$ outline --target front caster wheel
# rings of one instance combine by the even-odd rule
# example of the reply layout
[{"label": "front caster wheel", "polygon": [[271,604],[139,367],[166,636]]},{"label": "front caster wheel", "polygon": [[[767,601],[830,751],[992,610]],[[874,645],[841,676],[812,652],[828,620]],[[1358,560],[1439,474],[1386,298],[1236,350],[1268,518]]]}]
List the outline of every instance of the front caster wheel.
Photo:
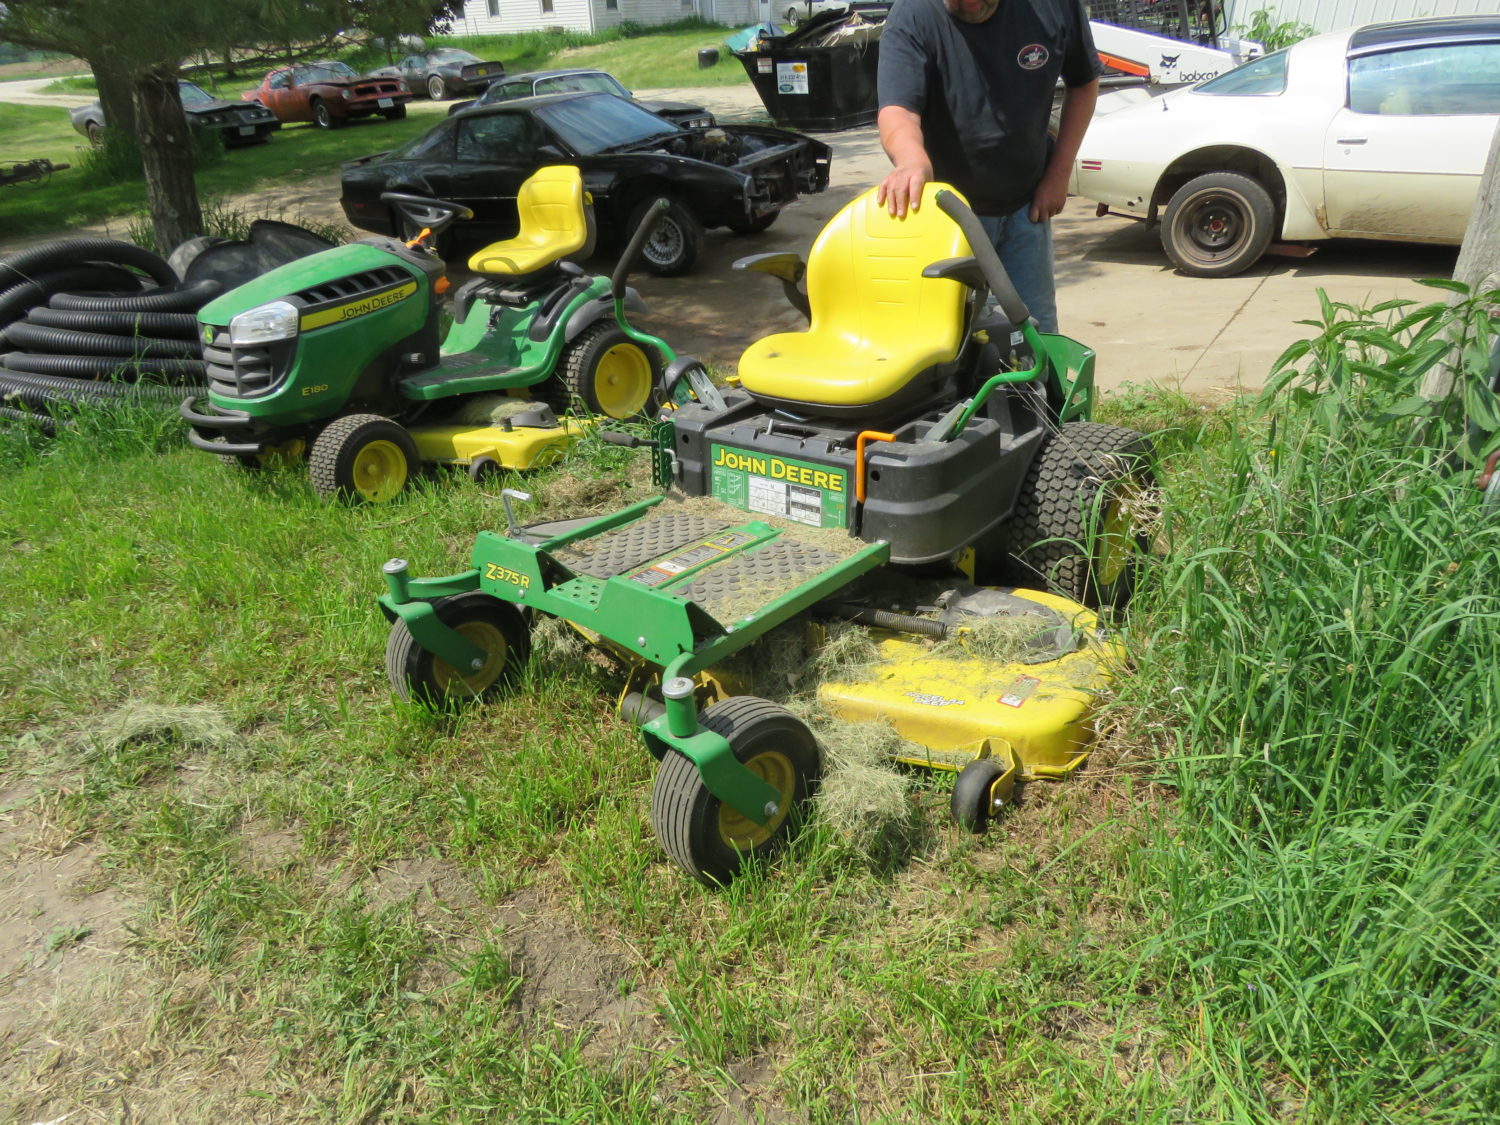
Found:
[{"label": "front caster wheel", "polygon": [[529,633],[522,613],[509,603],[478,591],[443,598],[433,605],[439,620],[485,652],[485,659],[479,668],[460,670],[421,647],[399,618],[392,626],[386,650],[386,668],[393,692],[403,700],[441,707],[494,697],[512,684],[530,655]]},{"label": "front caster wheel", "polygon": [[335,419],[315,438],[309,458],[309,471],[314,490],[324,497],[340,496],[357,502],[384,503],[393,499],[403,491],[419,462],[415,443],[407,431],[390,419],[370,414],[352,414]]},{"label": "front caster wheel", "polygon": [[821,775],[821,760],[817,742],[806,725],[780,706],[755,697],[737,697],[714,704],[700,715],[700,727],[726,737],[737,760],[779,792],[776,811],[763,826],[721,802],[706,789],[693,762],[677,751],[668,751],[658,768],[652,798],[652,820],[659,839],[669,856],[694,878],[707,885],[722,885],[733,879],[749,856],[765,858],[778,852],[800,827]]},{"label": "front caster wheel", "polygon": [[567,348],[561,359],[552,397],[555,409],[566,410],[575,396],[588,412],[615,420],[637,420],[644,418],[654,399],[654,392],[660,380],[660,362],[655,350],[642,347],[611,322],[600,321],[582,332]]},{"label": "front caster wheel", "polygon": [[974,760],[964,767],[957,778],[950,801],[951,817],[958,826],[976,834],[983,833],[1004,808],[1013,802],[1016,787],[1014,770],[1008,771],[998,762],[990,758]]}]

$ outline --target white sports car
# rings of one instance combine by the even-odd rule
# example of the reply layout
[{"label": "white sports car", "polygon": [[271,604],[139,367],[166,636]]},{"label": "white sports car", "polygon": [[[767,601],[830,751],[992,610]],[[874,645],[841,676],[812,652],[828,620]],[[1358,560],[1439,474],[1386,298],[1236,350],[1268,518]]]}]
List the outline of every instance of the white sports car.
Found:
[{"label": "white sports car", "polygon": [[1251,267],[1275,239],[1294,241],[1349,237],[1455,244],[1461,242],[1500,112],[1500,17],[1482,15],[1379,24],[1324,34],[1245,64],[1206,83],[1111,111],[1106,97],[1086,136],[1077,161],[1074,192],[1099,202],[1100,210],[1160,223],[1163,247],[1177,268],[1191,276],[1230,276]]}]

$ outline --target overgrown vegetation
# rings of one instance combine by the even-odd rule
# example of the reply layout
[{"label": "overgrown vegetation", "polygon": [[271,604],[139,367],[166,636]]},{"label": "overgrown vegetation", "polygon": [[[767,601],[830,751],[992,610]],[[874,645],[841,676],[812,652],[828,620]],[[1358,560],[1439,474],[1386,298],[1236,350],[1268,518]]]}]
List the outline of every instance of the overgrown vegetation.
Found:
[{"label": "overgrown vegetation", "polygon": [[[57,442],[0,434],[0,583],[0,837],[19,880],[44,856],[68,855],[117,898],[122,925],[24,900],[37,933],[0,994],[13,1034],[1,1073],[16,1120],[53,1120],[79,1107],[166,1120],[703,1122],[721,1112],[813,1122],[1483,1122],[1500,1110],[1497,740],[1500,530],[1452,455],[1467,439],[1461,422],[1414,412],[1409,395],[1442,339],[1472,388],[1490,327],[1473,302],[1372,312],[1326,304],[1314,341],[1291,352],[1263,402],[1209,411],[1186,399],[1136,390],[1107,405],[1108,419],[1158,427],[1173,543],[1124,629],[1137,665],[1089,769],[1058,785],[1031,784],[1019,809],[977,841],[947,827],[947,782],[915,772],[868,796],[884,823],[907,818],[876,852],[820,821],[776,864],[711,893],[686,880],[656,849],[647,814],[651,764],[629,725],[611,716],[619,678],[566,637],[549,640],[513,698],[447,719],[392,704],[381,671],[380,562],[400,554],[421,574],[462,568],[475,531],[500,525],[499,486],[533,490],[526,517],[619,505],[633,454],[595,443],[556,469],[480,489],[464,478],[440,478],[396,507],[355,509],[317,502],[299,471],[240,474],[184,448],[176,421],[87,416]],[[847,753],[845,782],[879,763]]]},{"label": "overgrown vegetation", "polygon": [[1249,25],[1236,28],[1237,33],[1248,39],[1261,43],[1267,51],[1278,50],[1292,45],[1317,33],[1317,28],[1309,24],[1293,21],[1278,21],[1275,12],[1269,9],[1259,9],[1251,13]]}]

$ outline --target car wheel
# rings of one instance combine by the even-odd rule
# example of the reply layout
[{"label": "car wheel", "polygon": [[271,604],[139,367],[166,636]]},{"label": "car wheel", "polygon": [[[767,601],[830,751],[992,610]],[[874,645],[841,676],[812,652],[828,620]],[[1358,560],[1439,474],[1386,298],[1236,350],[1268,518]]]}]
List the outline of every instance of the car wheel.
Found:
[{"label": "car wheel", "polygon": [[1186,275],[1204,277],[1226,277],[1245,271],[1263,255],[1273,236],[1276,216],[1275,205],[1266,189],[1257,181],[1239,173],[1217,172],[1194,177],[1173,195],[1166,210],[1161,233],[1163,248],[1176,267]]},{"label": "car wheel", "polygon": [[[701,249],[703,234],[702,223],[680,202],[669,198],[667,211],[660,217],[654,230],[641,252],[641,258],[646,270],[658,276],[668,277],[684,275],[691,269]],[[646,211],[656,200],[649,200],[639,206],[632,215],[628,229],[632,231],[636,230],[644,217]]]},{"label": "car wheel", "polygon": [[341,119],[334,116],[325,102],[320,99],[314,99],[311,103],[311,110],[314,124],[320,129],[329,130],[336,128],[343,123]]},{"label": "car wheel", "polygon": [[799,10],[795,7],[789,7],[784,14],[784,22],[789,25],[796,25],[799,18]]},{"label": "car wheel", "polygon": [[446,95],[446,89],[443,79],[437,75],[431,75],[427,81],[427,91],[432,101],[441,101],[445,99]]},{"label": "car wheel", "polygon": [[407,114],[407,107],[403,104],[381,111],[382,115],[388,120],[396,121],[404,119]]}]

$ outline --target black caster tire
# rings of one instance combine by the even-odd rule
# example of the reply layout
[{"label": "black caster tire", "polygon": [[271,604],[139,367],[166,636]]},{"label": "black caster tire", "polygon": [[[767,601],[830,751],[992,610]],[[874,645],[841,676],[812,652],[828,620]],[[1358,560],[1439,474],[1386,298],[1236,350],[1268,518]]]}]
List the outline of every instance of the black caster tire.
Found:
[{"label": "black caster tire", "polygon": [[807,726],[785,709],[759,697],[737,697],[714,704],[700,715],[700,725],[727,738],[737,759],[781,792],[777,814],[763,827],[724,804],[706,789],[692,760],[675,751],[667,751],[657,771],[652,798],[652,820],[659,840],[669,856],[691,876],[707,886],[725,885],[737,875],[748,857],[763,859],[775,854],[796,834],[804,820],[821,775],[821,756],[816,740]]},{"label": "black caster tire", "polygon": [[950,800],[950,814],[956,825],[974,834],[982,834],[1005,807],[1013,803],[1015,790],[1014,777],[1002,792],[996,792],[996,784],[1007,771],[992,758],[974,760],[964,767],[956,780]]},{"label": "black caster tire", "polygon": [[309,458],[309,473],[315,491],[326,497],[341,497],[355,502],[384,503],[393,500],[405,490],[419,463],[416,446],[409,433],[396,422],[378,415],[352,414],[335,419],[314,439]]},{"label": "black caster tire", "polygon": [[552,406],[561,413],[577,399],[588,413],[620,421],[645,419],[655,403],[661,378],[661,359],[654,349],[644,347],[632,340],[614,322],[600,321],[585,330],[568,345],[559,360],[558,371],[553,381]]},{"label": "black caster tire", "polygon": [[529,630],[522,613],[511,604],[478,591],[439,599],[433,606],[439,619],[489,654],[482,668],[461,671],[421,647],[401,619],[393,623],[386,649],[386,668],[393,692],[400,699],[442,709],[498,696],[512,685],[530,656]]}]

